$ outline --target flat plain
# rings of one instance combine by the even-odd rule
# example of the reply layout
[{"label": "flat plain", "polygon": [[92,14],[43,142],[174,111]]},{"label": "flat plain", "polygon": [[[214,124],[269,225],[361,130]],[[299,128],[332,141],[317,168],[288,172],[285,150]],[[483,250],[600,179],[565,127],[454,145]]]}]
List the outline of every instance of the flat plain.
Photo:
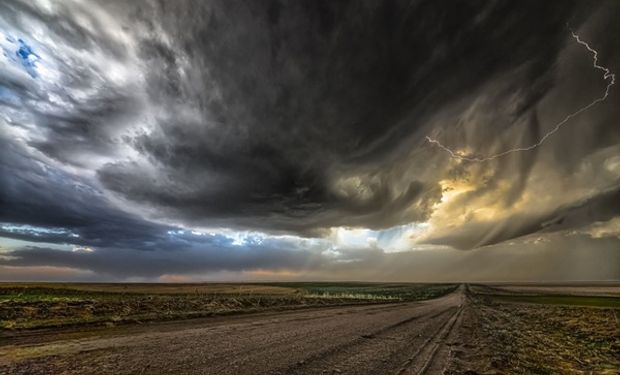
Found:
[{"label": "flat plain", "polygon": [[0,284],[0,320],[3,327],[0,342],[0,374],[167,374],[318,374],[325,373],[378,374],[617,374],[620,370],[620,296],[618,284],[460,284],[348,283],[193,284]]}]

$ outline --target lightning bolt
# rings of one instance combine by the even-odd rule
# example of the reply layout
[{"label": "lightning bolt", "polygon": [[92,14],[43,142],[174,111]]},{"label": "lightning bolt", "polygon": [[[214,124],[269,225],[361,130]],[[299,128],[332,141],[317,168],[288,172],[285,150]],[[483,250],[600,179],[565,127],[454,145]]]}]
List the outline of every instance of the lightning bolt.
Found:
[{"label": "lightning bolt", "polygon": [[447,152],[453,158],[470,162],[483,162],[493,160],[507,155],[513,153],[529,151],[540,146],[550,137],[559,130],[564,125],[573,118],[586,111],[597,104],[606,100],[609,94],[611,88],[615,83],[615,74],[605,67],[598,64],[598,52],[594,49],[586,42],[581,39],[576,33],[571,30],[572,37],[581,45],[585,47],[593,56],[593,68],[603,71],[603,80],[608,82],[604,94],[583,107],[574,112],[569,114],[544,135],[535,143],[529,146],[510,149],[502,152],[484,157],[472,157],[453,150],[439,142],[439,141],[428,136],[425,137],[426,141],[437,146]]}]

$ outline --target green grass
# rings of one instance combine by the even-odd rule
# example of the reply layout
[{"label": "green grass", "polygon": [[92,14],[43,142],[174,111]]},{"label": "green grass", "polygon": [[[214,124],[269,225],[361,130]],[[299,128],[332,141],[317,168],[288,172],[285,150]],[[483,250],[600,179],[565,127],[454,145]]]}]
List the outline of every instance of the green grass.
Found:
[{"label": "green grass", "polygon": [[493,299],[504,302],[513,302],[530,303],[543,304],[566,305],[602,307],[620,308],[620,297],[581,296],[559,295],[492,295]]},{"label": "green grass", "polygon": [[86,324],[114,324],[126,322],[179,319],[214,315],[267,310],[349,304],[382,303],[423,300],[438,297],[454,290],[458,285],[449,284],[329,283],[295,283],[235,284],[212,283],[192,284],[134,284],[0,283],[0,328],[11,329],[23,329]]},{"label": "green grass", "polygon": [[30,294],[71,295],[100,294],[126,294],[131,295],[135,294],[164,295],[185,294],[183,295],[198,294],[204,295],[261,294],[277,295],[294,293],[295,289],[276,285],[272,286],[260,284],[238,283],[195,283],[191,284],[135,283],[16,283],[0,282],[0,295],[13,293]]},{"label": "green grass", "polygon": [[41,302],[109,300],[128,300],[138,298],[163,298],[180,297],[193,298],[197,297],[222,298],[231,297],[282,296],[294,298],[304,297],[313,298],[339,298],[369,300],[411,301],[435,298],[451,292],[457,288],[457,284],[430,284],[384,283],[328,282],[302,282],[296,283],[234,284],[183,284],[179,286],[170,286],[170,284],[58,284],[51,283],[47,284],[0,284],[0,301],[27,302]]},{"label": "green grass", "polygon": [[308,282],[304,283],[277,283],[279,285],[298,289],[307,296],[329,298],[356,298],[376,300],[407,301],[412,301],[436,298],[454,291],[459,286],[455,284],[423,284],[401,283],[373,283],[351,282]]}]

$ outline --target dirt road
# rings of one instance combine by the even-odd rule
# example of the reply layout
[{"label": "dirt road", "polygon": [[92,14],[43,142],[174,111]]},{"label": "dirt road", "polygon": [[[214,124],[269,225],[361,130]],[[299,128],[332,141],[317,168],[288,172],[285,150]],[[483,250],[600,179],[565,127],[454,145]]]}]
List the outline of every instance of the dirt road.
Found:
[{"label": "dirt road", "polygon": [[466,303],[465,290],[462,286],[453,293],[438,299],[413,303],[330,308],[252,315],[134,327],[92,337],[36,337],[0,347],[0,374],[269,374],[319,374],[323,373],[374,374],[440,374],[451,360],[454,347],[459,345],[455,329],[461,324],[463,307]]}]

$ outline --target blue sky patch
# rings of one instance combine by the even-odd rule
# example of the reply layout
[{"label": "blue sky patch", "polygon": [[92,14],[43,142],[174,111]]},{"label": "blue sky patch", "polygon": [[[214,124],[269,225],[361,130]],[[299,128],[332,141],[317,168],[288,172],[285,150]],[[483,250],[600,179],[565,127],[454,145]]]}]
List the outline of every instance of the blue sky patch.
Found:
[{"label": "blue sky patch", "polygon": [[19,47],[15,53],[18,58],[20,62],[32,77],[36,78],[37,75],[36,70],[36,63],[41,59],[24,40],[18,38]]},{"label": "blue sky patch", "polygon": [[38,76],[37,71],[37,64],[41,59],[40,57],[26,41],[20,38],[16,39],[8,35],[5,40],[11,43],[11,47],[4,45],[2,49],[5,56],[14,62],[19,64],[25,68],[25,69],[32,78],[36,78]]}]

